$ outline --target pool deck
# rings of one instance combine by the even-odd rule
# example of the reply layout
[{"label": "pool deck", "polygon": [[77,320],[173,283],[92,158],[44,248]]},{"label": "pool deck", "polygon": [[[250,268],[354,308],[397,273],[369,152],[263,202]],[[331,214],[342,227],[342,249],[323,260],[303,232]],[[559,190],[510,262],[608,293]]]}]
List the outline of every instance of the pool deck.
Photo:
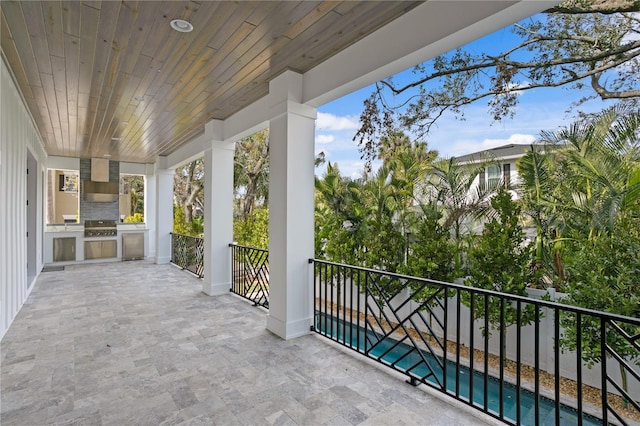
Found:
[{"label": "pool deck", "polygon": [[498,424],[495,420],[423,386],[415,388],[405,383],[402,376],[314,334],[285,341],[266,330],[266,312],[233,295],[210,297],[201,292],[201,280],[171,265],[158,265],[145,261],[68,266],[62,271],[41,273],[29,298],[1,342],[0,421],[1,425],[200,425],[469,425]]}]

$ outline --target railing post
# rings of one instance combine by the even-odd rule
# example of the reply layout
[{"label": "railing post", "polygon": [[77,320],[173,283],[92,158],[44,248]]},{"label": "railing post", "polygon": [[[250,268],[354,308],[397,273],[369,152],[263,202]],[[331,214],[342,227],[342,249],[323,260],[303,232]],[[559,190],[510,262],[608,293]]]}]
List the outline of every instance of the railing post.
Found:
[{"label": "railing post", "polygon": [[607,357],[606,359],[607,351],[606,320],[604,316],[600,316],[600,341],[601,351],[600,355],[601,361],[601,382],[602,410],[602,416],[603,424],[608,424],[608,406],[607,383],[608,379],[607,366]]}]

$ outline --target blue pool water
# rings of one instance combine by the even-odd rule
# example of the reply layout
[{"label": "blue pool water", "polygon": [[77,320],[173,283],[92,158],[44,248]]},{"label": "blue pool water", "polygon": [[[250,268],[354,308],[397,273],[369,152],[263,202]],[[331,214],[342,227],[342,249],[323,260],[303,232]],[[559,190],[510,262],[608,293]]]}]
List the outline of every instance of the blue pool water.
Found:
[{"label": "blue pool water", "polygon": [[[396,366],[399,370],[411,372],[414,377],[424,377],[427,381],[440,386],[445,376],[440,365],[445,365],[441,357],[436,358],[427,352],[417,350],[413,347],[381,335],[372,331],[366,331],[356,325],[322,315],[316,315],[316,329],[340,341],[365,352],[365,341],[370,356]],[[461,365],[456,368],[455,361],[446,360],[446,389],[455,394],[457,385],[456,374],[458,378],[460,398],[469,400],[471,382],[473,382],[473,400],[476,406],[483,407],[485,403],[484,391],[486,378],[482,372],[473,371],[473,380],[470,380],[470,369]],[[521,389],[520,394],[521,425],[535,425],[535,393]],[[503,381],[503,403],[504,417],[516,422],[517,414],[517,387]],[[489,376],[487,386],[488,393],[487,403],[488,409],[496,414],[500,413],[500,380]],[[550,399],[540,396],[539,401],[539,425],[555,425],[555,403]],[[578,412],[573,408],[560,403],[560,425],[578,425]],[[586,426],[602,425],[602,420],[583,413],[582,424]]]}]

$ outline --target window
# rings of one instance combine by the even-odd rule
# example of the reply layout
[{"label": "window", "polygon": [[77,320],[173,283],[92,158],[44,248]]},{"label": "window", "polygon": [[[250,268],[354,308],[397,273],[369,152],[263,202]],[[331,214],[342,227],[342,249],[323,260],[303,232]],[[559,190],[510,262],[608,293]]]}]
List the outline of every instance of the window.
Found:
[{"label": "window", "polygon": [[510,189],[511,187],[511,180],[510,165],[509,163],[505,163],[504,165],[503,163],[503,172],[504,184],[505,188]]},{"label": "window", "polygon": [[78,221],[79,207],[79,172],[76,170],[64,170],[48,169],[47,174],[46,205],[46,224],[52,224],[73,223]]},{"label": "window", "polygon": [[491,165],[486,168],[487,172],[488,188],[495,188],[499,186],[501,182],[502,175],[502,171],[500,165]]},{"label": "window", "polygon": [[140,175],[136,175],[120,174],[120,201],[119,205],[121,222],[144,222],[144,176]]}]

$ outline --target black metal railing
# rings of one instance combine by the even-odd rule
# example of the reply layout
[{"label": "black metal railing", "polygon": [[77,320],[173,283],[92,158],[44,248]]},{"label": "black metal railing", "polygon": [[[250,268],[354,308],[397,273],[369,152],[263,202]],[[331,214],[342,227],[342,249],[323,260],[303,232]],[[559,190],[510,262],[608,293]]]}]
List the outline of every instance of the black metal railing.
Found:
[{"label": "black metal railing", "polygon": [[232,282],[231,291],[251,301],[257,306],[269,307],[269,274],[268,251],[263,249],[244,246],[234,244],[230,244],[232,252]]},{"label": "black metal railing", "polygon": [[411,385],[425,384],[509,424],[537,425],[546,424],[565,425],[627,424],[640,416],[640,320],[541,300],[395,274],[312,259],[314,266],[314,331],[406,375]]},{"label": "black metal railing", "polygon": [[182,268],[191,272],[201,278],[204,276],[204,238],[174,233],[171,233],[171,262]]}]

